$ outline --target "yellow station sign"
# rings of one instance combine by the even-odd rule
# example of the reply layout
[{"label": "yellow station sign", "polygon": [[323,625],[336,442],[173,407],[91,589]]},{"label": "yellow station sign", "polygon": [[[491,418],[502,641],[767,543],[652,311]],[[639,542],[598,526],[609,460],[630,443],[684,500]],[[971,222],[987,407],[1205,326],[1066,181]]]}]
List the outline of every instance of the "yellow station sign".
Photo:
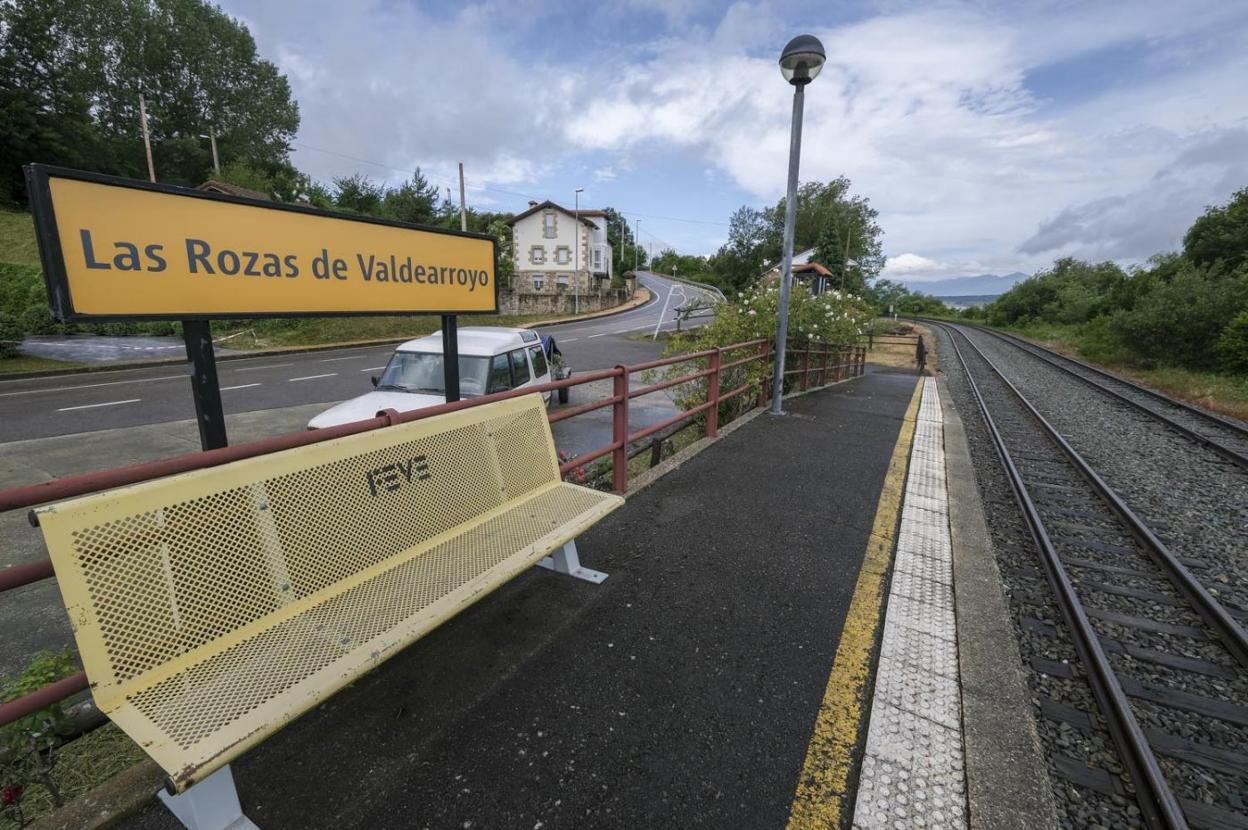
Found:
[{"label": "yellow station sign", "polygon": [[26,168],[41,253],[54,313],[61,320],[101,318],[158,319],[412,313],[491,313],[497,311],[496,244],[492,237],[346,216],[292,205],[273,204],[35,165]]}]

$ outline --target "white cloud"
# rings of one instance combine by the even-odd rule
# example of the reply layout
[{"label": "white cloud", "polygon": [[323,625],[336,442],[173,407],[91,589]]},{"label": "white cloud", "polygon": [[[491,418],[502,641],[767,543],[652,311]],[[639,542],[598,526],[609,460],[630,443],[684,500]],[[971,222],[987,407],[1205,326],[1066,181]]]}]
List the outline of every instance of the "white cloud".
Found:
[{"label": "white cloud", "polygon": [[[465,161],[470,181],[521,182],[542,169],[543,139],[568,107],[558,90],[566,74],[545,64],[519,61],[498,34],[497,19],[472,6],[449,18],[408,5],[369,0],[352,4],[318,0],[300,4],[296,15],[285,3],[247,4],[245,18],[262,51],[287,74],[300,107],[302,125],[294,148],[296,165],[320,179],[360,171],[379,179],[400,179],[416,165],[457,187],[456,161]],[[313,150],[309,147],[350,155],[350,159]]]},{"label": "white cloud", "polygon": [[[826,180],[845,173],[880,211],[891,274],[928,275],[1033,270],[1064,251],[1091,257],[1140,258],[1170,245],[1202,205],[1222,199],[1248,172],[1232,158],[1209,163],[1183,159],[1221,137],[1245,158],[1234,136],[1248,125],[1248,16],[1241,2],[1157,0],[1017,0],[1011,4],[888,0],[873,17],[805,14],[828,49],[829,65],[807,90],[801,178]],[[606,7],[576,5],[586,41],[566,50],[550,45],[566,25],[567,6],[531,0],[479,0],[440,11],[382,0],[345,3],[315,0],[305,4],[247,3],[245,17],[261,48],[289,77],[303,117],[295,163],[321,179],[357,171],[397,180],[418,163],[441,186],[456,186],[456,161],[465,161],[473,202],[512,204],[545,178],[591,179],[614,194],[647,188],[662,167],[706,171],[702,205],[728,183],[761,203],[781,197],[788,154],[791,92],[776,69],[776,47],[800,28],[784,18],[792,4],[736,2],[716,12],[708,0],[634,0]],[[1033,73],[1109,50],[1135,50],[1152,70],[1083,89],[1074,78],[1034,93]],[[717,219],[726,218],[742,198],[728,191]],[[319,153],[306,147],[320,147],[380,165]],[[654,213],[687,214],[678,202]]]},{"label": "white cloud", "polygon": [[885,269],[885,275],[891,278],[900,277],[907,277],[920,273],[930,273],[948,270],[949,264],[913,253],[904,253],[888,259]]},{"label": "white cloud", "polygon": [[[1063,209],[1142,187],[1163,160],[1191,142],[1193,128],[1217,129],[1248,118],[1247,63],[1235,50],[1211,51],[1189,65],[1150,80],[1120,83],[1067,111],[1035,98],[1027,85],[1027,74],[1039,66],[1146,39],[1139,47],[1161,50],[1167,40],[1244,16],[1218,3],[1169,4],[1150,0],[1129,11],[1121,3],[1097,2],[1065,6],[1034,2],[993,15],[980,4],[925,6],[817,32],[826,45],[830,63],[807,91],[801,178],[826,180],[844,172],[881,212],[887,251],[947,251],[954,270],[980,262],[1005,270],[1039,267],[1047,255],[1020,242]],[[621,73],[584,111],[565,122],[568,139],[588,149],[626,150],[641,145],[675,146],[702,153],[760,201],[782,196],[787,157],[790,96],[780,76],[761,39],[735,49],[689,48],[687,43],[668,42],[652,58]],[[1147,257],[1148,234],[1133,240],[1086,241],[1088,255]],[[740,3],[728,11],[721,26],[740,38]],[[1220,192],[1203,180],[1184,200],[1220,198]],[[1170,222],[1191,213],[1170,210]]]}]

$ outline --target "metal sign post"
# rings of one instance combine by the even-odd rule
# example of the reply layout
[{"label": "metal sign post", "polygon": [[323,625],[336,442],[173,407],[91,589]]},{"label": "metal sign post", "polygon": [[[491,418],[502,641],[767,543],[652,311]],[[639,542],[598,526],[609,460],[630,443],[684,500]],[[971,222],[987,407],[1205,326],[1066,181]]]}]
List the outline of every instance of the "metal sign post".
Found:
[{"label": "metal sign post", "polygon": [[224,448],[228,443],[210,326],[208,320],[183,320],[182,327],[187,356],[191,370],[191,383],[202,450]]},{"label": "metal sign post", "polygon": [[460,400],[460,383],[458,363],[458,336],[457,317],[453,315],[443,315],[441,332],[443,351],[445,396],[448,403]]}]

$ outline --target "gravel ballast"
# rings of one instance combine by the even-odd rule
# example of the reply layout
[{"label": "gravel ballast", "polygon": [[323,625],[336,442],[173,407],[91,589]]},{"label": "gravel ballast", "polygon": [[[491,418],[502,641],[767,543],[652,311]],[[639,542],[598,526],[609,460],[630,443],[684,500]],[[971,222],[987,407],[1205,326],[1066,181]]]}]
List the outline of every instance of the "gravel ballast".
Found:
[{"label": "gravel ballast", "polygon": [[[1243,818],[1244,770],[1235,767],[1248,745],[1248,710],[1238,711],[1248,697],[1248,679],[1122,524],[1100,501],[965,340],[961,348],[1042,515],[1043,521],[1116,673],[1129,694],[1135,718],[1150,737],[1157,734],[1164,749],[1154,751],[1168,783],[1195,826]],[[1108,736],[1061,613],[1057,610],[1039,557],[945,330],[936,330],[952,395],[964,417],[989,525],[1019,638],[1061,820],[1069,826],[1137,826],[1142,818],[1114,746]],[[1149,470],[1132,469],[1136,454],[1148,452],[1156,464],[1176,464],[1175,453],[1203,452],[1180,485],[1171,474],[1168,493],[1183,507],[1153,497],[1153,511],[1200,509],[1201,493],[1188,492],[1200,478],[1203,463],[1222,473],[1242,470],[1139,412],[1149,423],[1134,423],[1123,414],[1134,409],[1117,401],[1113,409],[1089,396],[1108,397],[987,333],[968,332],[985,353],[1143,518],[1164,532],[1173,550],[1224,600],[1244,583],[1231,538],[1216,539],[1194,553],[1180,547],[1184,524],[1155,518],[1134,503],[1137,491],[1148,493]],[[1226,771],[1209,762],[1188,763],[1176,741],[1228,752],[1235,760]],[[1211,714],[1175,701],[1175,695],[1193,695],[1221,709]],[[1092,452],[1084,446],[1098,443],[1089,433],[1113,436]],[[1128,477],[1139,490],[1120,486],[1118,476]],[[1106,457],[1114,458],[1116,475],[1111,478]],[[1032,363],[1054,375],[1045,378]]]}]

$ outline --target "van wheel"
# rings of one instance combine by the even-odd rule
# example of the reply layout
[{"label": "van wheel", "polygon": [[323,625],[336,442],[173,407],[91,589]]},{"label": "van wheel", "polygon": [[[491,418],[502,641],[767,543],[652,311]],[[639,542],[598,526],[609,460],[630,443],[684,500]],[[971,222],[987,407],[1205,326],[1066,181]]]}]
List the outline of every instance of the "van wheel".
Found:
[{"label": "van wheel", "polygon": [[567,404],[569,400],[569,389],[566,387],[558,389],[558,400],[560,404]]}]

